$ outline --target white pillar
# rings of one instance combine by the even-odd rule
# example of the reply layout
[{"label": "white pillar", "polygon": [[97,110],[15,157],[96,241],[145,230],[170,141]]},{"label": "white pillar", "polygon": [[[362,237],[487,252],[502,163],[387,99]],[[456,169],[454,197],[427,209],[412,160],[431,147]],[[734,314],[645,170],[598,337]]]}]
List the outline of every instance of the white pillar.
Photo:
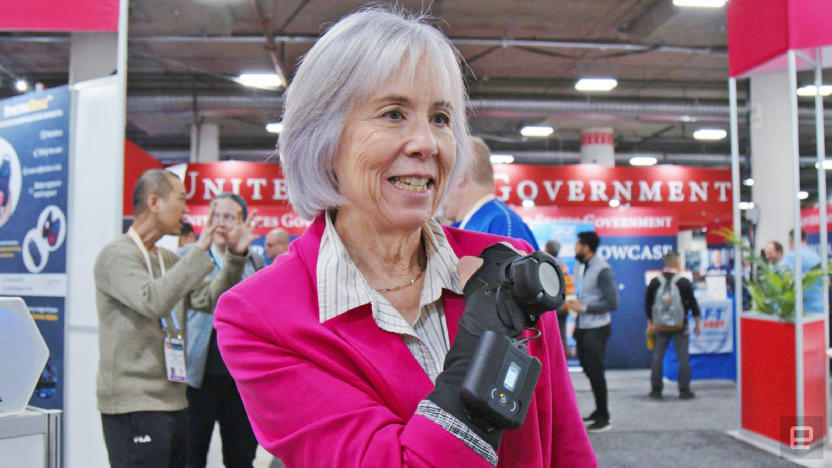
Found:
[{"label": "white pillar", "polygon": [[788,250],[788,234],[794,214],[794,206],[792,202],[794,191],[794,182],[792,176],[792,129],[788,122],[789,111],[788,76],[786,70],[752,76],[750,80],[751,112],[751,165],[754,184],[752,188],[752,198],[760,213],[760,217],[755,236],[756,240],[755,252],[771,241],[777,240]]},{"label": "white pillar", "polygon": [[65,388],[63,430],[63,460],[66,467],[109,467],[96,400],[96,378],[98,363],[98,325],[93,278],[94,261],[101,248],[121,233],[126,102],[127,0],[120,0],[119,5],[119,33],[73,33],[71,37],[70,73],[72,96],[68,197],[66,329],[64,355],[65,370],[63,375]]},{"label": "white pillar", "polygon": [[690,251],[693,243],[693,231],[689,230],[679,231],[677,235],[677,249],[680,256],[680,261],[682,269],[684,269],[686,264],[686,256],[688,251]]},{"label": "white pillar", "polygon": [[118,38],[117,33],[83,32],[75,32],[70,34],[70,59],[69,82],[74,83],[111,75],[117,70],[117,52]]},{"label": "white pillar", "polygon": [[595,127],[582,130],[581,137],[581,145],[580,164],[597,164],[610,167],[615,166],[613,130],[611,127]]},{"label": "white pillar", "polygon": [[191,124],[190,155],[190,162],[214,162],[220,160],[219,127],[216,123],[201,122]]}]

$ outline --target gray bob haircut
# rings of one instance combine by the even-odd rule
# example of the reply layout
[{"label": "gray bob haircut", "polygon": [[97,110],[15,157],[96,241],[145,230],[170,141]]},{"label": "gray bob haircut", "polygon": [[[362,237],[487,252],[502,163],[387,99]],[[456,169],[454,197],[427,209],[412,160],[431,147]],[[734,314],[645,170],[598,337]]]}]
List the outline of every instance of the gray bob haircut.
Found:
[{"label": "gray bob haircut", "polygon": [[343,131],[354,105],[364,99],[398,73],[416,79],[420,60],[426,59],[450,97],[451,128],[455,138],[457,159],[450,177],[452,183],[464,166],[468,128],[466,113],[467,100],[457,51],[443,34],[428,23],[425,15],[413,16],[378,8],[368,8],[351,14],[341,19],[321,37],[304,57],[286,93],[282,131],[278,140],[278,150],[288,186],[289,200],[298,214],[308,220],[329,209],[345,203],[338,190],[337,175],[331,170]]}]

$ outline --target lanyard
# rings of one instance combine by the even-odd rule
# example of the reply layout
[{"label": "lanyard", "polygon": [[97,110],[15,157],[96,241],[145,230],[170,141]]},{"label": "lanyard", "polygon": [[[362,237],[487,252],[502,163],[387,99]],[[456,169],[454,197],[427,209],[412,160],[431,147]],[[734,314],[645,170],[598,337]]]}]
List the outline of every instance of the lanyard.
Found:
[{"label": "lanyard", "polygon": [[[145,260],[149,275],[153,279],[153,274],[152,267],[150,261],[149,254],[142,241],[138,234],[133,230],[132,225],[128,230],[127,234],[136,245],[139,249],[143,256]],[[158,255],[160,265],[161,275],[163,276],[165,273],[165,267],[164,262],[162,254]]]},{"label": "lanyard", "polygon": [[217,269],[221,270],[222,268],[222,261],[221,256],[217,255],[217,252],[215,252],[215,248],[213,245],[209,248],[208,252],[210,256],[212,261]]},{"label": "lanyard", "polygon": [[[149,254],[140,237],[131,226],[128,230],[127,234],[140,250],[145,260],[149,275],[153,279],[154,279],[152,267]],[[161,276],[164,276],[166,270],[164,262],[163,256],[160,252],[158,256],[160,267]],[[174,330],[179,331],[179,325],[174,314],[171,310],[170,317]],[[164,330],[168,330],[168,325],[165,318],[160,318],[161,325]]]}]

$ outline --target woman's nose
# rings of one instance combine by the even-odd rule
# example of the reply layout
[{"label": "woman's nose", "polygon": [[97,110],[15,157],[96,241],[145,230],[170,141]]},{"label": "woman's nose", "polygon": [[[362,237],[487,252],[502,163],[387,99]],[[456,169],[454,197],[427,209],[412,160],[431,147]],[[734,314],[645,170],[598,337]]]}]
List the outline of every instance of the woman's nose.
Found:
[{"label": "woman's nose", "polygon": [[410,156],[425,158],[429,158],[435,156],[438,152],[438,144],[434,130],[430,122],[425,119],[415,119],[410,126],[408,138],[408,142],[405,148],[406,153]]}]

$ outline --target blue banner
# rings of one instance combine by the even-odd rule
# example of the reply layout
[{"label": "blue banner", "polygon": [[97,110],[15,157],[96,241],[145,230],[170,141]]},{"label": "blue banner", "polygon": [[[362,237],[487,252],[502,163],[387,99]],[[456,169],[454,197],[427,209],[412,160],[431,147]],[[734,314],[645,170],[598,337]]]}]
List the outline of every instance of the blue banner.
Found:
[{"label": "blue banner", "polygon": [[695,322],[691,318],[688,323],[690,337],[689,354],[707,354],[732,353],[734,348],[733,339],[733,330],[734,326],[733,315],[733,302],[728,300],[704,300],[704,294],[696,295],[700,311],[700,336],[696,337],[694,333]]},{"label": "blue banner", "polygon": [[646,292],[645,273],[649,270],[663,269],[663,259],[665,254],[676,249],[677,236],[613,237],[602,237],[597,253],[608,262],[614,272],[619,294],[619,305],[617,310],[612,313],[612,333],[607,344],[606,363],[607,368],[643,368],[648,367],[653,353],[646,348],[646,339],[647,317],[645,309],[645,296]]},{"label": "blue banner", "polygon": [[67,206],[70,95],[68,86],[30,93],[0,101],[0,295],[24,297],[50,350],[50,357],[30,404],[44,408],[63,409],[63,379],[64,313],[66,290],[66,237],[68,217]]},{"label": "blue banner", "polygon": [[[697,338],[694,333],[695,322],[690,316],[688,324],[689,334],[689,362],[691,370],[691,379],[725,379],[736,380],[736,364],[735,343],[736,331],[734,325],[734,299],[730,294],[727,300],[710,301],[706,299],[704,294],[697,294],[697,301],[699,305],[701,314],[700,321],[701,335]],[[665,377],[672,381],[678,381],[678,359],[672,343],[667,349],[663,362],[663,372]]]}]

